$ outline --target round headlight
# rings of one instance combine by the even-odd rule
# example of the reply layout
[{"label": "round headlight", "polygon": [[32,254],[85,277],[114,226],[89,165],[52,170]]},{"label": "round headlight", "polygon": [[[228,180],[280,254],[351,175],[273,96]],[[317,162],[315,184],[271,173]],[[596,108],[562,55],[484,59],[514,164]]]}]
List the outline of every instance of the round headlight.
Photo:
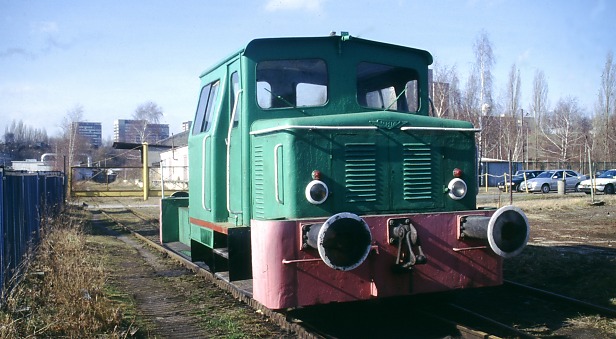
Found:
[{"label": "round headlight", "polygon": [[313,180],[306,186],[305,193],[306,199],[312,204],[320,204],[324,202],[328,197],[328,189],[327,185],[323,182],[319,180]]},{"label": "round headlight", "polygon": [[450,181],[448,185],[449,195],[451,199],[458,200],[464,198],[467,192],[467,185],[462,179],[456,178]]}]

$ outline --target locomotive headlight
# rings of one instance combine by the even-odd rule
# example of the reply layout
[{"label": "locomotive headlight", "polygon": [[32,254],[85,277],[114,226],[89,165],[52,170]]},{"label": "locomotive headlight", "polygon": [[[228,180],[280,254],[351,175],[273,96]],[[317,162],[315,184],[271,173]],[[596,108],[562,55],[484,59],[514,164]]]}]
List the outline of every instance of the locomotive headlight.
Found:
[{"label": "locomotive headlight", "polygon": [[467,186],[465,182],[461,179],[459,178],[454,178],[449,182],[448,187],[448,193],[451,199],[458,200],[464,198],[467,192]]},{"label": "locomotive headlight", "polygon": [[312,204],[320,204],[324,202],[328,197],[329,193],[327,185],[323,182],[319,180],[313,180],[306,186],[305,193],[306,199]]}]

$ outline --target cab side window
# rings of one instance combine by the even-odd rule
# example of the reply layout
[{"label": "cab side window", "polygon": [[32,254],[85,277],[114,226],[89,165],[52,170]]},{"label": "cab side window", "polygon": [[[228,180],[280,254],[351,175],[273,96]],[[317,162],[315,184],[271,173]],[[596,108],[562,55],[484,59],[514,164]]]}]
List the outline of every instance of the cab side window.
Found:
[{"label": "cab side window", "polygon": [[215,81],[203,87],[200,96],[195,119],[193,125],[192,134],[198,134],[209,130],[213,117],[212,113],[215,109],[216,104],[218,101],[216,100],[218,95],[219,81]]}]

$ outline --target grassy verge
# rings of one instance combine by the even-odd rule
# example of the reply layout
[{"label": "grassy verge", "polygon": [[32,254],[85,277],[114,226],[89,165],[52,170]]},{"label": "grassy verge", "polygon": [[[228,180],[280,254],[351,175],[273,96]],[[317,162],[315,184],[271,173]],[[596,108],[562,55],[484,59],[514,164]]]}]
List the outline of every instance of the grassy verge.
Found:
[{"label": "grassy verge", "polygon": [[4,300],[0,314],[0,338],[35,337],[99,337],[118,338],[136,334],[131,329],[131,320],[123,315],[122,310],[127,309],[127,299],[115,300],[105,288],[106,273],[101,260],[89,255],[87,236],[84,232],[85,219],[76,211],[72,211],[42,226],[40,244],[25,262],[23,272],[14,279],[13,288],[4,292]]},{"label": "grassy verge", "polygon": [[[518,256],[505,261],[504,272],[505,278],[607,307],[616,308],[616,260],[613,244],[616,244],[616,222],[613,217],[616,212],[616,196],[600,195],[595,199],[604,202],[599,206],[590,206],[590,196],[579,195],[559,196],[554,194],[546,195],[535,194],[521,196],[526,199],[515,203],[524,210],[531,222],[531,236],[536,238],[536,243],[529,246]],[[602,331],[608,337],[613,337],[616,333],[616,320],[594,316],[577,315],[566,320],[565,325],[566,330],[583,330],[590,329]],[[576,338],[579,334],[568,334]]]}]

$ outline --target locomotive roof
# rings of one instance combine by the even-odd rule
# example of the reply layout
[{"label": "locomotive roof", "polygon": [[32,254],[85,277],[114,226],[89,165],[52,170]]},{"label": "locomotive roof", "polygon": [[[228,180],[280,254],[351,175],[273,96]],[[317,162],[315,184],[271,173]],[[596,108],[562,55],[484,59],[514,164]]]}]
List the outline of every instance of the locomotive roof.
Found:
[{"label": "locomotive roof", "polygon": [[310,43],[310,44],[322,42],[324,44],[330,43],[334,41],[345,43],[351,42],[357,44],[382,48],[418,55],[423,59],[427,65],[432,64],[433,60],[432,56],[428,51],[420,49],[370,40],[353,37],[349,35],[332,35],[334,36],[310,37],[292,37],[270,38],[259,38],[251,41],[243,48],[229,56],[205,71],[199,76],[202,77],[206,74],[236,58],[243,56],[257,55],[264,51],[273,49],[277,47],[284,47],[299,46]]}]

